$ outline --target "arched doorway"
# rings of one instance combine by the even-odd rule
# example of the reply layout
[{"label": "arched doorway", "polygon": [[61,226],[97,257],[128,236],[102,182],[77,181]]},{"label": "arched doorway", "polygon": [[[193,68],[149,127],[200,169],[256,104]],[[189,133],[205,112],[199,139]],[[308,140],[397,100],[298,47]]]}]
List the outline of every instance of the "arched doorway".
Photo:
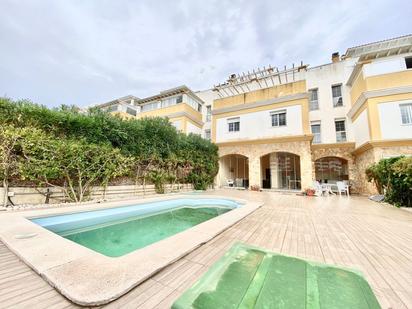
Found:
[{"label": "arched doorway", "polygon": [[301,180],[300,157],[294,154],[286,152],[274,152],[261,157],[261,166],[262,188],[271,189],[300,190],[301,188]]},{"label": "arched doorway", "polygon": [[342,158],[329,156],[331,157],[324,157],[319,159],[315,161],[315,177],[319,182],[324,183],[336,183],[336,181],[349,181],[348,161]]},{"label": "arched doorway", "polygon": [[229,187],[248,188],[249,184],[249,162],[247,157],[242,155],[235,154],[231,154],[220,158],[219,183],[220,187]]}]

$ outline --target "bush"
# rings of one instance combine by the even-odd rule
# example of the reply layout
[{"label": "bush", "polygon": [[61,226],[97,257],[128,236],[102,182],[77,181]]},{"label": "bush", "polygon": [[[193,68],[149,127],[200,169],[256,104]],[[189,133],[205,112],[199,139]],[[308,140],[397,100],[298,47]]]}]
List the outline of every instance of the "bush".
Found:
[{"label": "bush", "polygon": [[385,200],[397,206],[401,206],[412,207],[412,157],[394,157],[396,158],[383,159],[367,168],[366,173],[369,182],[373,181],[377,189],[380,194],[385,194]]},{"label": "bush", "polygon": [[20,174],[22,179],[28,179],[41,186],[44,185],[58,187],[62,189],[71,201],[80,202],[89,196],[90,190],[92,186],[106,186],[110,180],[123,175],[127,172],[129,158],[122,155],[119,150],[106,145],[99,145],[88,143],[83,140],[59,139],[52,137],[37,129],[33,129],[20,140],[20,147],[22,151],[22,160],[20,160]]},{"label": "bush", "polygon": [[[82,113],[74,106],[63,106],[58,109],[49,109],[26,100],[15,102],[7,98],[0,98],[0,123],[2,127],[8,128],[17,135],[11,137],[5,130],[0,138],[5,147],[0,148],[0,172],[3,183],[7,185],[11,177],[19,177],[32,182],[63,187],[67,184],[68,194],[73,200],[83,199],[91,185],[106,185],[108,181],[121,175],[126,175],[136,182],[141,181],[144,186],[147,180],[154,184],[157,192],[163,193],[165,183],[188,182],[192,183],[195,189],[205,189],[212,184],[218,171],[218,147],[211,142],[193,134],[187,135],[178,132],[168,119],[158,117],[126,120],[95,109]],[[14,144],[12,154],[20,151],[19,155],[11,157],[3,154],[9,151],[10,146]],[[20,174],[16,175],[16,160],[20,158]],[[20,148],[15,145],[14,137],[21,139]],[[21,138],[22,131],[26,136]]]}]

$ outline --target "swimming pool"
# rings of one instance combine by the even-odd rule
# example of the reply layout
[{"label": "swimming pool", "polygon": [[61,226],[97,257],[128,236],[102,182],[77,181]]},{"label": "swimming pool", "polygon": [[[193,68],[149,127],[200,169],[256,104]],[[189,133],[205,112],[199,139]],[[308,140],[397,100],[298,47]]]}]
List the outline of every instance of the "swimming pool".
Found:
[{"label": "swimming pool", "polygon": [[37,218],[32,218],[31,221],[65,238],[109,257],[118,257],[144,247],[181,232],[241,206],[235,201],[223,199],[201,199],[183,198],[171,200],[135,205],[84,212]]}]

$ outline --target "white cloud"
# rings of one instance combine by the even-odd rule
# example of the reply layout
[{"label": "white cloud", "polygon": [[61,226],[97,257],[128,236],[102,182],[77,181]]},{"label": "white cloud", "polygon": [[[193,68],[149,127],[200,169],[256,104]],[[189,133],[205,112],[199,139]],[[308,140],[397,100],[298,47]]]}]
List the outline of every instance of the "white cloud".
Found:
[{"label": "white cloud", "polygon": [[79,0],[63,1],[6,1],[0,2],[0,35],[1,39],[0,58],[0,93],[15,98],[28,98],[47,105],[70,104],[86,105],[130,94],[142,97],[151,95],[167,88],[185,84],[196,90],[208,88],[217,83],[224,81],[229,74],[248,70],[269,64],[282,67],[301,60],[312,65],[328,62],[332,51],[344,52],[346,48],[358,44],[404,34],[410,30],[408,22],[412,6],[405,0],[388,2],[372,1],[282,1],[186,1],[83,1]]}]

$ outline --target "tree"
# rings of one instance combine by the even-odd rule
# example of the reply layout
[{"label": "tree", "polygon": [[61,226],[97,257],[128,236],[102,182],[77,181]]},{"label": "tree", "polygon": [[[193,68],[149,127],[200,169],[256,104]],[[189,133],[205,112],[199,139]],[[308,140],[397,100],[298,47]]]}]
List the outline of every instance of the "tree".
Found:
[{"label": "tree", "polygon": [[3,206],[6,207],[8,203],[8,195],[9,183],[12,178],[18,176],[19,149],[18,145],[20,140],[27,132],[27,128],[19,129],[11,126],[3,125],[0,128],[0,178],[3,184],[4,194]]},{"label": "tree", "polygon": [[22,144],[23,155],[26,160],[20,165],[22,175],[25,179],[29,179],[40,185],[45,185],[60,188],[71,201],[80,202],[89,195],[92,185],[101,185],[106,186],[111,179],[125,174],[127,170],[130,159],[122,155],[118,149],[114,149],[106,145],[89,144],[82,140],[77,141],[73,140],[56,139],[44,134],[34,134],[26,137]]},{"label": "tree", "polygon": [[180,141],[180,156],[190,163],[191,168],[186,179],[193,185],[196,190],[205,190],[209,185],[213,184],[214,178],[218,172],[218,150],[217,146],[209,141],[204,139],[197,135],[193,134],[189,134],[188,136],[181,136]]},{"label": "tree", "polygon": [[[102,149],[115,149],[128,159],[133,158],[132,163],[128,162],[128,175],[133,177],[136,183],[142,180],[144,187],[147,181],[157,184],[159,191],[163,191],[162,187],[167,180],[173,185],[177,182],[190,181],[196,189],[205,189],[212,184],[218,170],[218,149],[216,145],[196,135],[191,134],[187,136],[178,132],[168,119],[159,117],[125,120],[94,108],[85,113],[81,113],[73,106],[63,106],[57,109],[49,109],[44,106],[34,104],[26,100],[16,102],[6,98],[0,98],[0,123],[18,128],[36,129],[40,132],[47,132],[47,138],[33,141],[30,147],[26,146],[26,154],[32,161],[37,157],[41,161],[47,161],[47,155],[50,160],[61,159],[56,152],[49,153],[51,147],[58,147],[69,156],[76,141],[84,147],[88,145],[100,145],[91,147],[102,147]],[[62,166],[58,167],[50,167],[42,171],[41,183],[46,183],[46,176],[49,183],[64,187],[64,182],[68,183],[67,176],[54,174],[62,170]],[[72,156],[66,163],[75,164],[81,157]],[[34,156],[27,151],[35,151],[35,144],[42,147]],[[27,170],[26,179],[34,179]],[[86,162],[93,162],[89,159],[82,158]],[[78,183],[83,187],[83,181]]]}]

